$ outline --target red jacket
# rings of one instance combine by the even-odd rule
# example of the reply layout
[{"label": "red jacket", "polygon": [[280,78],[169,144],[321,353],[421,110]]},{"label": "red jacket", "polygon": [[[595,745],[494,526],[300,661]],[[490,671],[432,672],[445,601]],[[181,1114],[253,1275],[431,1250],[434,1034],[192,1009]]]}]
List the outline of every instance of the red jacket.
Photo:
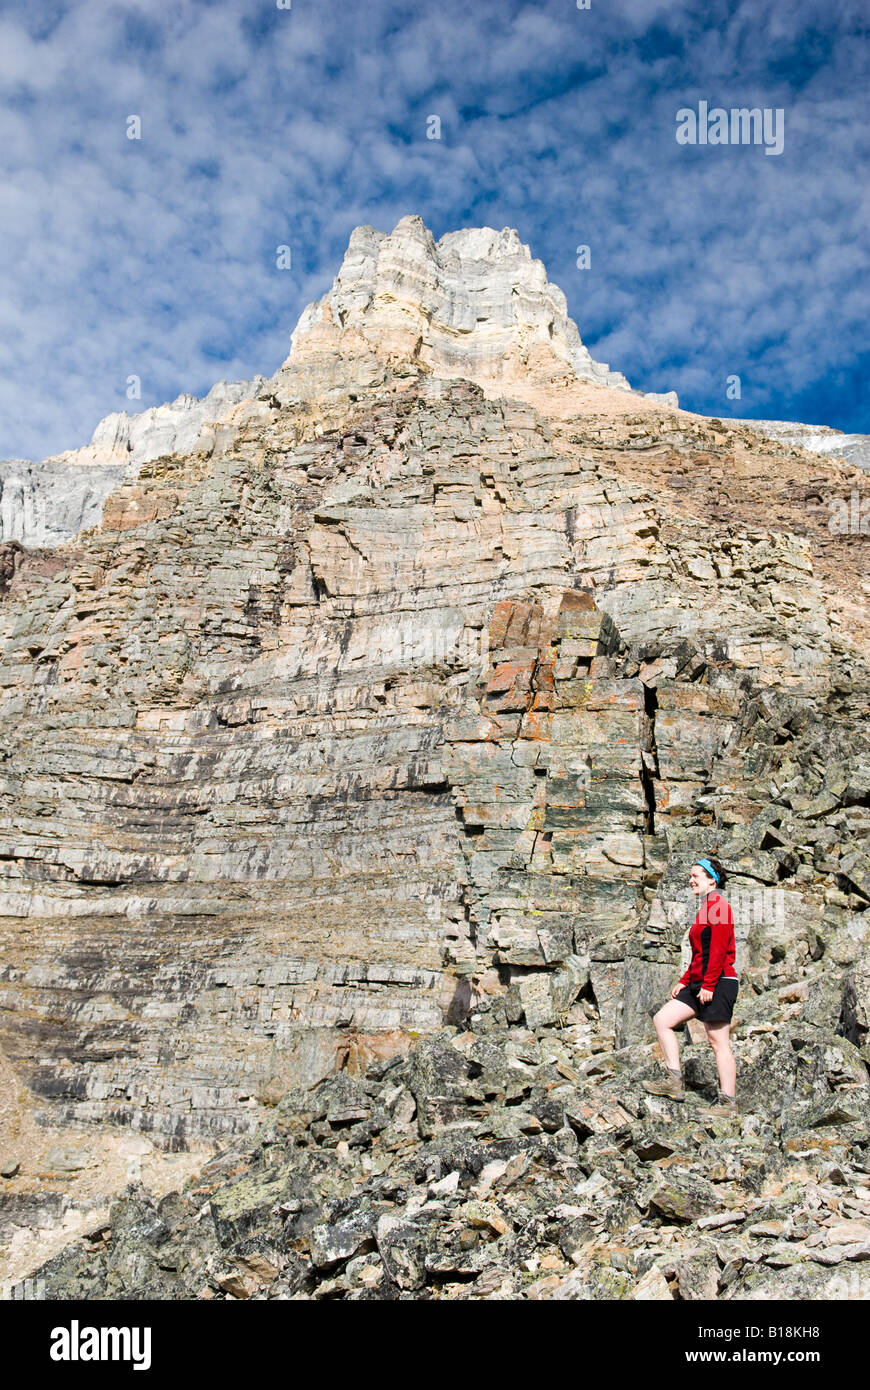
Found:
[{"label": "red jacket", "polygon": [[729,903],[714,889],[702,903],[689,933],[692,956],[689,967],[680,980],[681,985],[699,981],[704,989],[713,990],[721,977],[738,978],[734,969],[736,949],[732,914]]}]

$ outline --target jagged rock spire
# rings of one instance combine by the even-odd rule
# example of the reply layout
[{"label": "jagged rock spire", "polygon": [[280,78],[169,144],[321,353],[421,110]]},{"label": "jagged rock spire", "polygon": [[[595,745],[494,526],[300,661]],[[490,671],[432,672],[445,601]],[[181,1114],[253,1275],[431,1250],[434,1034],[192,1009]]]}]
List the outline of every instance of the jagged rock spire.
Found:
[{"label": "jagged rock spire", "polygon": [[464,376],[481,381],[510,380],[520,374],[569,372],[581,379],[627,390],[629,383],[605,364],[595,362],[583,344],[576,324],[568,315],[565,294],[548,280],[543,263],[533,257],[515,229],[471,228],[449,233],[437,241],[419,216],[405,216],[389,236],[363,225],[353,231],[344,260],[329,293],[305,309],[294,333],[286,368],[340,340],[345,333],[359,334],[378,355],[417,361],[441,376]]}]

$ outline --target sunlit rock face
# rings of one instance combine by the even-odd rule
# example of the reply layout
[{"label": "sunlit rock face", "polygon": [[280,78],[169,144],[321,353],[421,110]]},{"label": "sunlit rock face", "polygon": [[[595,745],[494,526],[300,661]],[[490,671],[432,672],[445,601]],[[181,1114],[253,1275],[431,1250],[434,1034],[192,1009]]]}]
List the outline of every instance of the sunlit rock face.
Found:
[{"label": "sunlit rock face", "polygon": [[109,415],[97,425],[89,447],[93,452],[95,462],[111,459],[125,460],[133,477],[141,464],[166,455],[189,453],[200,446],[214,424],[232,413],[234,407],[254,396],[264,380],[261,376],[249,381],[217,382],[203,399],[183,394],[174,401],[131,416],[124,412]]},{"label": "sunlit rock face", "polygon": [[743,420],[739,422],[770,438],[833,458],[841,459],[858,466],[865,471],[870,471],[870,434],[847,434],[831,428],[786,421]]},{"label": "sunlit rock face", "polygon": [[218,423],[231,417],[235,407],[254,396],[264,378],[258,377],[248,382],[218,382],[203,399],[182,393],[175,401],[135,414],[113,413],[99,422],[88,445],[35,463],[24,460],[0,461],[0,541],[17,541],[29,547],[57,546],[87,528],[99,524],[105,499],[125,478],[135,478],[142,463],[167,455],[213,447]]},{"label": "sunlit rock face", "polygon": [[440,376],[462,376],[478,381],[509,381],[519,374],[569,372],[580,379],[629,390],[625,377],[594,361],[581,341],[577,326],[568,316],[564,292],[549,282],[542,262],[534,260],[514,229],[476,228],[446,234],[437,243],[419,217],[404,217],[390,236],[366,226],[355,229],[331,292],[305,310],[294,334],[290,363],[345,341],[345,334],[357,334],[381,357],[418,361]]},{"label": "sunlit rock face", "polygon": [[744,965],[773,1009],[781,987],[801,986],[787,1007],[866,1045],[866,941],[854,924],[869,903],[866,643],[851,606],[865,571],[849,538],[836,542],[805,505],[803,488],[847,484],[842,467],[782,447],[744,426],[705,420],[596,379],[558,295],[513,232],[465,231],[434,241],[418,219],[404,219],[390,238],[359,228],[332,292],[303,315],[285,366],[236,399],[225,391],[198,423],[105,426],[103,469],[127,440],[138,459],[103,499],[101,520],[65,543],[31,550],[14,535],[0,555],[0,1045],[37,1105],[61,1123],[133,1126],[172,1146],[251,1130],[288,1084],[309,1084],[338,1067],[357,1074],[449,1023],[561,1028],[571,1008],[576,1049],[596,1053],[651,1040],[649,1010],[678,965],[688,909],[682,893],[691,856],[718,848],[742,891],[787,891],[786,927],[760,919],[744,936]]}]

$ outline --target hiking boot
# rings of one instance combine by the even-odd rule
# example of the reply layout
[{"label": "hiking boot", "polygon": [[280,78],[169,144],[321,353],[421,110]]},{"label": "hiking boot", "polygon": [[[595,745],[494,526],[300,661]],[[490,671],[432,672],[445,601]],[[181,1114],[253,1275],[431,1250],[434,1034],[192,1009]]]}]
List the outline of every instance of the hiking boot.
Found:
[{"label": "hiking boot", "polygon": [[643,1082],[643,1087],[649,1094],[664,1096],[679,1101],[685,1101],[686,1094],[682,1076],[676,1076],[669,1072],[667,1076],[658,1081]]},{"label": "hiking boot", "polygon": [[729,1097],[719,1090],[715,1104],[704,1105],[704,1109],[709,1115],[719,1118],[738,1118],[738,1110],[736,1097]]}]

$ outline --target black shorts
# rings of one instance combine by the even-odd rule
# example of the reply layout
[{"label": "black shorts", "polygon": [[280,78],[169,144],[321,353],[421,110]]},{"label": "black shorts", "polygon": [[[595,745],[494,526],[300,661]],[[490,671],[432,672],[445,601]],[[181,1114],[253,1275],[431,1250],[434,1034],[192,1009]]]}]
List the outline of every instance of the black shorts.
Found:
[{"label": "black shorts", "polygon": [[713,991],[712,1000],[705,1004],[699,1004],[698,996],[702,987],[700,983],[693,982],[683,988],[675,997],[678,1002],[685,1003],[695,1010],[697,1017],[704,1022],[731,1022],[734,1006],[738,992],[738,979],[721,976]]}]

